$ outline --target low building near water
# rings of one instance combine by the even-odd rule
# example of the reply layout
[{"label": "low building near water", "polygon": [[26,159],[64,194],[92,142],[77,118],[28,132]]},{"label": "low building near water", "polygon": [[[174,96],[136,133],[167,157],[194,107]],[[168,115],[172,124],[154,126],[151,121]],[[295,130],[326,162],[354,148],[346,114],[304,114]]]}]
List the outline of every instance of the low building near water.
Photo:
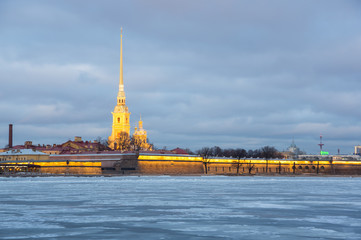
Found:
[{"label": "low building near water", "polygon": [[31,161],[45,160],[49,160],[49,154],[44,153],[40,151],[38,151],[31,149],[13,149],[3,152],[0,153],[0,161],[28,161],[33,162]]},{"label": "low building near water", "polygon": [[25,172],[39,172],[40,166],[35,163],[39,162],[48,161],[49,159],[49,154],[38,151],[31,149],[13,149],[0,153],[0,174],[6,173]]}]

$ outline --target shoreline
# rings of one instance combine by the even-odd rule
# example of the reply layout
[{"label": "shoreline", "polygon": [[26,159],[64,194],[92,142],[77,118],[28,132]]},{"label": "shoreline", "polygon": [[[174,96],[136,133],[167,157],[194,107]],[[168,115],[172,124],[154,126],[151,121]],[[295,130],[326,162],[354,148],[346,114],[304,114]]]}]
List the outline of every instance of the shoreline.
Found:
[{"label": "shoreline", "polygon": [[217,176],[228,177],[293,177],[295,178],[302,177],[306,178],[309,177],[330,178],[328,177],[351,178],[357,178],[361,177],[361,175],[343,175],[321,174],[273,174],[275,175],[267,174],[247,174],[233,175],[227,174],[223,175],[219,174],[176,174],[172,175],[168,174],[126,174],[128,175],[120,174],[92,174],[94,175],[88,174],[5,174],[0,174],[0,178],[17,178],[17,177],[21,178],[44,177],[162,177],[166,176],[171,177],[213,177]]}]

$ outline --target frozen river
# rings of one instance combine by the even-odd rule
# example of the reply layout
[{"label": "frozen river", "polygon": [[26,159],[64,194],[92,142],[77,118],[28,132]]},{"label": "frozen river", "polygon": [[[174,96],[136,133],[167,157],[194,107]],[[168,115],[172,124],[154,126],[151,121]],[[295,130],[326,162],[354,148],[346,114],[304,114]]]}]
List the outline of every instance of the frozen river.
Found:
[{"label": "frozen river", "polygon": [[132,177],[66,177],[0,178],[0,239],[361,239],[361,178],[321,177],[233,177],[218,176],[186,177],[171,177],[165,176],[149,177]]}]

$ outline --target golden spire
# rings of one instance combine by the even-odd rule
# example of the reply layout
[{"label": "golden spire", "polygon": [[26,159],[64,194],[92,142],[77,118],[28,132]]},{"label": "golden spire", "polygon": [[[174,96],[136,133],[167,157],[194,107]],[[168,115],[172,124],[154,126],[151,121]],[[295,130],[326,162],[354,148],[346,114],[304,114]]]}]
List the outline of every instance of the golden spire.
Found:
[{"label": "golden spire", "polygon": [[121,38],[120,45],[120,65],[119,82],[119,90],[117,98],[117,105],[125,105],[125,94],[124,90],[123,73],[123,59],[122,42],[122,29],[121,27],[121,31],[120,40]]},{"label": "golden spire", "polygon": [[138,126],[139,126],[139,129],[143,130],[143,123],[141,118],[141,114],[140,117],[140,118]]},{"label": "golden spire", "polygon": [[124,91],[123,73],[123,60],[122,43],[122,29],[121,27],[121,32],[120,39],[121,37],[120,50],[120,67],[119,84],[119,91]]}]

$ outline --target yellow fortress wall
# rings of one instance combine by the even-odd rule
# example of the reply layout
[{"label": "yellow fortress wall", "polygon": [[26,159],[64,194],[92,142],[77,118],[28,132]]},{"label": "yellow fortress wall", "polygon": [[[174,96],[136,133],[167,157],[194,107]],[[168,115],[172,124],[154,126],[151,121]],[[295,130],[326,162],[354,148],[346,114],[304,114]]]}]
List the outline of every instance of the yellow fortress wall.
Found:
[{"label": "yellow fortress wall", "polygon": [[50,155],[48,160],[34,160],[28,159],[24,161],[0,161],[0,168],[4,171],[18,167],[22,168],[18,171],[26,171],[26,169],[46,174],[69,174],[90,175],[113,174],[117,175],[130,174],[159,175],[199,175],[203,174],[222,175],[292,175],[294,174],[299,175],[303,174],[314,175],[320,174],[335,175],[361,175],[361,161],[326,161],[322,160],[316,161],[305,160],[265,159],[245,159],[213,158],[205,159],[199,156],[189,155],[179,155],[132,153],[118,154],[106,153],[98,154],[80,154],[58,155]]}]

